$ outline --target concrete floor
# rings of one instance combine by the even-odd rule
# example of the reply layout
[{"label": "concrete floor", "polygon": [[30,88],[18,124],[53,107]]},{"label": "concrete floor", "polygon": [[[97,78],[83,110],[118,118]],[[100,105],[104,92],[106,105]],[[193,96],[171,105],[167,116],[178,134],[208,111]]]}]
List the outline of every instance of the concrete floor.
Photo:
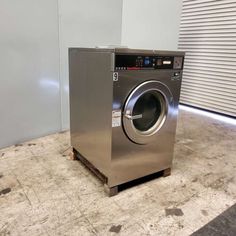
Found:
[{"label": "concrete floor", "polygon": [[180,111],[177,133],[172,176],[165,178],[159,178],[123,191],[114,197],[110,198],[105,194],[102,183],[95,177],[78,161],[69,160],[69,133],[55,134],[18,145],[0,150],[0,235],[91,235],[182,235],[188,235],[197,230],[236,202],[236,127],[208,118],[185,111]]}]

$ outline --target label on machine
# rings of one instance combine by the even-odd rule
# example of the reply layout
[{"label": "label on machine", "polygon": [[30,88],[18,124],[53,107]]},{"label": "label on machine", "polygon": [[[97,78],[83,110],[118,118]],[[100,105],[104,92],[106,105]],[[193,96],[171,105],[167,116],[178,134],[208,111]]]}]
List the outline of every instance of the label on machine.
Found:
[{"label": "label on machine", "polygon": [[121,126],[121,110],[113,110],[112,113],[112,127],[117,127]]}]

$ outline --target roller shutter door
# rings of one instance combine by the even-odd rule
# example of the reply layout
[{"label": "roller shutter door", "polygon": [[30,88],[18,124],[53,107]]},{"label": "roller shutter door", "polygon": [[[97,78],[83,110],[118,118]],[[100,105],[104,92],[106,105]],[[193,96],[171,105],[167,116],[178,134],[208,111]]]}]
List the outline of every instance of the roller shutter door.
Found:
[{"label": "roller shutter door", "polygon": [[181,18],[181,22],[179,40],[179,49],[186,52],[182,86],[180,101],[181,103],[217,112],[236,117],[236,0],[183,0],[183,6]]}]

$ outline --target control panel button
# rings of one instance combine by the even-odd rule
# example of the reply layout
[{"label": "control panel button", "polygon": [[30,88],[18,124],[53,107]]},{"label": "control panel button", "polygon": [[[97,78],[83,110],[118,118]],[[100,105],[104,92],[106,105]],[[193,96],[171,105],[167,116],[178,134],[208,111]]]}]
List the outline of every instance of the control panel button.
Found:
[{"label": "control panel button", "polygon": [[157,65],[160,66],[162,65],[162,59],[158,59],[157,61]]},{"label": "control panel button", "polygon": [[150,60],[149,57],[145,57],[144,61],[144,65],[149,65],[150,64]]},{"label": "control panel button", "polygon": [[181,72],[177,71],[179,72],[174,72],[171,78],[172,81],[180,80],[181,78]]}]

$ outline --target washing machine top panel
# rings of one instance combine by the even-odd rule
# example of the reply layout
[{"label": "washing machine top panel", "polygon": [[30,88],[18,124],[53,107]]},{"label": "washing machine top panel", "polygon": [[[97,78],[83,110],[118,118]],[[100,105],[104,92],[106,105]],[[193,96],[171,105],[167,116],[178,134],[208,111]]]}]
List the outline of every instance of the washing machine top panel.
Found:
[{"label": "washing machine top panel", "polygon": [[115,58],[115,69],[118,70],[146,70],[167,69],[175,69],[182,70],[183,66],[184,57],[183,56],[179,56],[159,55],[140,55],[128,54],[118,55],[116,53]]}]

